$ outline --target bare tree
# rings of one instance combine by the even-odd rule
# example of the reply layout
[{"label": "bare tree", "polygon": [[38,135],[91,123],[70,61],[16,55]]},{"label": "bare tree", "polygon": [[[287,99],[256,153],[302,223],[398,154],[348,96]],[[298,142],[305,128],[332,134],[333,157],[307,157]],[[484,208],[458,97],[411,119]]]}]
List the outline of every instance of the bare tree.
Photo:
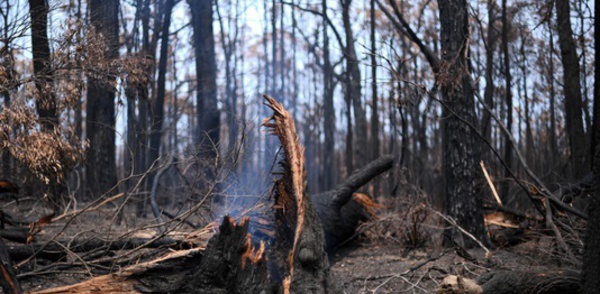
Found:
[{"label": "bare tree", "polygon": [[169,29],[171,21],[171,14],[174,4],[174,0],[166,0],[162,9],[163,11],[163,20],[161,23],[161,39],[160,54],[158,68],[157,93],[152,108],[152,121],[150,139],[149,162],[153,162],[159,157],[161,145],[161,139],[163,132],[164,110],[166,79],[167,62],[169,45]]},{"label": "bare tree", "polygon": [[[388,1],[393,9],[395,17],[385,8],[379,0],[375,0],[380,8],[392,22],[393,26],[401,33],[406,36],[419,47],[436,76],[436,82],[440,86],[443,98],[443,161],[446,180],[445,207],[447,214],[456,220],[459,225],[481,240],[487,240],[483,222],[482,201],[477,195],[477,185],[478,171],[477,166],[479,154],[476,143],[475,131],[472,127],[475,120],[473,83],[467,59],[469,51],[469,42],[470,38],[468,5],[465,0],[442,0],[438,1],[441,30],[440,34],[442,55],[441,59],[431,51],[417,35],[402,15],[395,1]],[[460,231],[454,229],[449,233],[452,240],[462,246],[472,247],[476,244],[470,239],[465,237]]]},{"label": "bare tree", "polygon": [[[479,155],[476,146],[474,129],[466,123],[473,123],[475,119],[474,106],[474,95],[467,57],[469,50],[469,17],[467,1],[442,0],[438,2],[441,28],[441,44],[443,65],[437,75],[437,80],[441,87],[444,104],[444,150],[446,181],[446,212],[462,227],[481,240],[487,239],[483,224],[482,199],[477,196],[476,184],[478,176],[477,164]],[[451,234],[454,241],[461,245],[469,247],[476,244],[458,231],[453,229]]]},{"label": "bare tree", "polygon": [[557,17],[557,24],[562,61],[564,74],[563,73],[564,93],[565,97],[564,102],[566,119],[566,125],[570,143],[571,159],[573,174],[574,177],[579,178],[583,177],[589,169],[589,164],[585,163],[588,145],[584,130],[583,119],[580,68],[575,43],[573,39],[573,32],[570,17],[570,6],[569,1],[563,1],[557,0],[555,2]]},{"label": "bare tree", "polygon": [[[371,141],[370,148],[371,150],[370,159],[374,160],[378,158],[380,154],[379,130],[380,126],[380,119],[378,111],[378,99],[377,68],[377,56],[376,33],[375,4],[374,0],[370,0],[370,23],[371,67],[372,85],[371,83],[372,95],[372,102],[371,109],[372,107],[371,122],[371,133],[370,131]],[[379,184],[376,180],[374,183],[374,190],[376,194],[379,192]]]},{"label": "bare tree", "polygon": [[36,107],[42,127],[47,131],[52,131],[58,123],[58,118],[56,105],[56,101],[53,89],[53,83],[47,27],[48,11],[49,10],[47,1],[43,0],[29,0],[32,32],[32,43],[33,63],[35,79],[35,84],[37,91]]},{"label": "bare tree", "polygon": [[[590,294],[597,292],[600,287],[600,279],[597,278],[600,276],[600,147],[595,146],[595,151],[593,165],[593,172],[595,176],[594,189],[593,195],[589,198],[590,200],[588,211],[589,211],[589,216],[584,248],[582,276],[582,293]],[[600,63],[597,57],[595,63],[594,76],[595,80],[594,91],[594,109],[593,142],[600,143],[600,118],[596,118],[600,113]],[[597,45],[600,38],[600,23],[597,18],[594,21],[594,38]],[[596,58],[600,52],[600,48],[596,45],[595,51]],[[598,6],[594,7],[596,16],[598,11]]]},{"label": "bare tree", "polygon": [[[356,131],[356,137],[351,144],[368,144],[367,131],[367,124],[366,117],[362,103],[362,96],[361,77],[358,58],[356,54],[354,37],[350,17],[350,7],[353,0],[341,0],[343,24],[346,37],[345,52],[346,65],[345,82],[345,91],[346,99],[352,103],[352,107],[355,120],[355,124],[354,129],[348,128],[348,132]],[[354,148],[354,166],[365,166],[368,156],[366,148]]]},{"label": "bare tree", "polygon": [[[90,145],[87,156],[86,172],[90,195],[94,198],[108,191],[115,186],[117,179],[116,175],[115,150],[115,89],[114,85],[115,77],[104,77],[103,79],[90,75],[88,79],[86,118],[86,132]],[[118,31],[118,20],[119,0],[91,0],[89,4],[90,14],[90,21],[94,31],[105,38],[105,55],[108,60],[118,57],[119,38]]]},{"label": "bare tree", "polygon": [[213,5],[212,1],[200,1],[188,0],[192,16],[192,24],[194,39],[194,50],[196,57],[197,103],[197,121],[198,125],[196,143],[202,157],[209,158],[216,158],[218,153],[218,147],[220,136],[220,112],[217,106],[216,70],[215,51],[215,45],[213,29]]},{"label": "bare tree", "polygon": [[[331,62],[328,29],[325,18],[324,16],[323,21],[323,65],[324,91],[323,95],[324,115],[323,125],[324,131],[324,148],[323,152],[327,155],[324,158],[322,183],[321,188],[328,191],[334,187],[334,178],[335,162],[333,154],[335,154],[335,134],[336,124],[334,104],[334,92],[335,88],[333,67]],[[327,15],[327,0],[322,0],[322,11],[323,15]]]},{"label": "bare tree", "polygon": [[[495,8],[496,4],[495,0],[488,0],[487,4],[488,8],[487,14],[488,14],[487,40],[486,44],[486,54],[485,77],[484,101],[492,110],[494,107],[494,92],[495,90],[493,72],[494,58],[494,54],[497,42],[497,33],[494,25],[496,16]],[[482,131],[485,139],[491,142],[491,115],[488,111],[483,114],[482,125]],[[487,154],[488,152],[483,153]]]},{"label": "bare tree", "polygon": [[[512,83],[509,45],[509,41],[508,37],[510,26],[508,19],[507,4],[507,0],[502,0],[502,41],[503,63],[503,68],[505,79],[505,91],[506,113],[506,126],[509,132],[512,132],[513,118],[513,103],[511,83]],[[505,165],[504,178],[509,178],[512,167],[512,146],[509,139],[510,133],[506,133],[504,141],[504,159]],[[503,181],[501,192],[503,198],[506,199],[509,191],[509,181]]]}]

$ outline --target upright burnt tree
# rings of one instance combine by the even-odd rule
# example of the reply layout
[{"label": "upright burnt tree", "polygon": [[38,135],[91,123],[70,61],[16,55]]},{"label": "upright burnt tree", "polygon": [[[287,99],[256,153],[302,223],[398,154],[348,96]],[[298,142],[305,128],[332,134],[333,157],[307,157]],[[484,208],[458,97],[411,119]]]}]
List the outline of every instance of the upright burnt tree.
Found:
[{"label": "upright burnt tree", "polygon": [[[486,238],[484,226],[481,199],[477,194],[476,184],[478,176],[477,164],[479,155],[476,149],[474,130],[467,123],[471,124],[475,121],[474,102],[474,95],[468,60],[469,52],[469,20],[468,6],[466,0],[438,0],[441,31],[442,66],[437,75],[437,82],[441,88],[444,104],[444,149],[443,153],[446,177],[446,213],[456,220],[458,224],[481,240]],[[460,245],[470,247],[475,243],[454,228],[451,233],[453,240]]]},{"label": "upright burnt tree", "polygon": [[[505,88],[506,112],[506,126],[509,131],[505,134],[504,155],[505,168],[504,175],[505,178],[509,178],[512,167],[512,146],[510,143],[509,135],[511,137],[513,114],[512,116],[513,109],[511,83],[512,78],[510,66],[509,37],[509,28],[510,28],[507,9],[507,0],[502,0],[502,41],[503,63],[503,68],[505,79]],[[501,189],[502,197],[506,200],[509,190],[509,182],[507,181],[502,183]]]},{"label": "upright burnt tree", "polygon": [[188,0],[192,16],[193,39],[195,56],[197,87],[197,129],[196,144],[199,149],[201,156],[209,158],[216,158],[218,150],[215,148],[218,146],[220,135],[220,125],[219,121],[220,115],[217,105],[215,46],[213,27],[213,5],[212,1],[202,1]]},{"label": "upright burnt tree", "polygon": [[[341,0],[342,15],[344,31],[346,35],[344,53],[346,62],[345,83],[345,92],[346,100],[350,102],[348,105],[349,108],[351,102],[355,121],[354,130],[356,135],[355,142],[347,142],[347,144],[368,144],[367,131],[367,124],[366,115],[361,100],[362,93],[361,80],[361,75],[359,65],[359,61],[356,52],[354,34],[352,28],[350,16],[350,9],[352,0]],[[366,148],[354,148],[354,166],[362,166],[367,162],[368,156]],[[346,131],[351,132],[350,128]],[[350,169],[348,172],[352,172]]]},{"label": "upright burnt tree", "polygon": [[29,0],[32,36],[32,49],[35,83],[37,93],[36,106],[42,128],[46,131],[52,131],[58,123],[58,119],[55,96],[53,90],[53,81],[50,60],[50,51],[47,28],[48,12],[48,3],[44,0]]},{"label": "upright burnt tree", "polygon": [[[595,176],[594,191],[590,200],[588,211],[588,226],[585,240],[582,275],[582,293],[595,293],[600,287],[600,279],[597,278],[600,276],[600,147],[594,146],[593,172]],[[600,113],[600,63],[597,57],[594,64],[595,68],[594,75],[595,79],[594,92],[594,120],[592,138],[592,142],[597,144],[600,143],[600,118],[596,118]],[[597,45],[600,39],[599,34],[600,24],[596,17],[594,21],[595,29],[594,38]],[[600,48],[596,45],[595,50],[596,57],[600,52]],[[598,6],[595,6],[595,11],[597,16]]]},{"label": "upright burnt tree", "polygon": [[152,120],[150,140],[149,161],[150,163],[154,161],[159,157],[161,145],[161,139],[163,131],[164,109],[166,79],[167,64],[169,41],[169,29],[171,21],[171,14],[174,4],[174,0],[168,0],[164,3],[163,12],[162,31],[159,62],[158,67],[158,72],[157,91],[155,99],[152,106]]},{"label": "upright burnt tree", "polygon": [[585,161],[588,146],[584,131],[583,120],[581,84],[579,60],[573,34],[570,17],[570,6],[569,1],[556,0],[555,2],[557,17],[557,24],[560,48],[563,67],[564,100],[566,127],[568,133],[570,145],[572,168],[574,177],[579,178],[583,177],[588,169],[589,165]]},{"label": "upright burnt tree", "polygon": [[[468,6],[466,0],[442,0],[438,1],[441,32],[440,36],[442,53],[440,58],[421,40],[405,19],[395,1],[390,0],[394,15],[385,8],[380,0],[374,0],[391,21],[394,28],[417,45],[428,62],[436,77],[436,85],[441,88],[443,109],[443,161],[446,178],[445,201],[446,213],[456,220],[457,224],[469,232],[479,240],[487,240],[483,221],[482,200],[477,194],[478,162],[480,154],[476,149],[474,123],[475,119],[473,82],[470,73],[468,57],[470,36],[468,18],[469,20]],[[449,237],[460,246],[471,247],[476,243],[456,229],[452,229],[449,233]]]},{"label": "upright burnt tree", "polygon": [[[93,74],[88,76],[86,130],[89,143],[86,166],[86,176],[91,195],[95,197],[110,190],[117,183],[115,156],[115,76],[100,76]],[[119,39],[118,18],[119,0],[90,0],[89,4],[90,16],[90,22],[94,32],[104,39],[104,60],[101,62],[107,62],[118,57]]]},{"label": "upright burnt tree", "polygon": [[[324,16],[323,18],[323,28],[322,32],[323,38],[323,88],[324,86],[323,99],[324,115],[323,122],[324,136],[323,153],[327,155],[323,159],[323,168],[324,172],[321,177],[322,183],[321,188],[328,191],[334,187],[335,179],[333,171],[335,167],[335,162],[333,154],[335,154],[335,141],[336,115],[334,107],[334,96],[335,90],[334,75],[334,71],[331,59],[329,40],[328,27]],[[323,0],[321,6],[322,13],[325,17],[327,14],[327,1]]]}]

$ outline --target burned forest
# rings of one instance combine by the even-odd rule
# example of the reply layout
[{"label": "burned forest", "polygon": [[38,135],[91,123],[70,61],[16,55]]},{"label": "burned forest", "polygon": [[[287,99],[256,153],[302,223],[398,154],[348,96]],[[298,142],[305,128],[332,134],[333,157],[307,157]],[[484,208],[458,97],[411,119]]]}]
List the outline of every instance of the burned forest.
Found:
[{"label": "burned forest", "polygon": [[0,0],[0,294],[33,293],[436,293],[441,294],[600,293],[600,68],[597,62],[598,25],[594,1],[530,0],[285,0]]}]

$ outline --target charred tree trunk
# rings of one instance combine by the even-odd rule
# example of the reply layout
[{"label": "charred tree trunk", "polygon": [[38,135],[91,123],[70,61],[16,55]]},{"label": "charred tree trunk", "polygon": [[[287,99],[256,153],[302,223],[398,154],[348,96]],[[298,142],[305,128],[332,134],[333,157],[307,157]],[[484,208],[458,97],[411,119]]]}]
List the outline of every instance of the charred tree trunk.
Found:
[{"label": "charred tree trunk", "polygon": [[[582,278],[583,284],[583,293],[596,293],[600,287],[600,279],[597,278],[600,276],[600,149],[597,145],[594,160],[594,168],[593,172],[595,176],[593,193],[589,199],[588,216],[588,223],[584,246]],[[598,101],[597,95],[594,100]]]},{"label": "charred tree trunk", "polygon": [[[484,92],[484,101],[492,110],[494,107],[494,92],[495,90],[493,76],[494,53],[496,46],[497,35],[495,26],[494,25],[496,15],[495,14],[495,0],[488,0],[488,20],[486,52],[485,81],[486,84]],[[484,112],[482,122],[482,130],[484,138],[489,142],[492,142],[491,137],[491,114],[488,112]],[[482,156],[486,159],[490,151],[486,150]]]},{"label": "charred tree trunk", "polygon": [[564,93],[565,97],[566,128],[569,136],[572,168],[574,178],[580,178],[587,174],[589,165],[585,161],[588,146],[584,131],[583,121],[581,83],[579,61],[574,40],[570,17],[570,2],[558,0],[555,1],[557,17],[557,23],[563,68]]},{"label": "charred tree trunk", "polygon": [[53,89],[53,83],[47,27],[48,3],[44,0],[29,0],[32,36],[32,45],[33,63],[35,80],[34,80],[37,92],[36,106],[42,128],[46,131],[52,132],[58,123],[58,118],[56,105],[56,101]]},{"label": "charred tree trunk", "polygon": [[[371,59],[371,68],[372,82],[371,86],[372,92],[372,98],[371,129],[370,135],[371,139],[370,146],[371,150],[370,159],[374,160],[378,158],[380,154],[379,127],[380,129],[379,120],[378,100],[377,67],[377,55],[376,35],[375,6],[374,0],[370,0],[370,31],[371,53],[370,51]],[[375,181],[373,190],[376,197],[379,193],[379,183]]]},{"label": "charred tree trunk", "polygon": [[[594,78],[595,82],[593,92],[594,92],[593,111],[593,121],[591,139],[592,156],[595,156],[596,145],[600,143],[600,83],[600,58],[597,57],[600,56],[600,46],[596,46],[595,48],[594,73]],[[595,17],[594,22],[594,36],[595,44],[599,44],[600,40],[600,23]],[[597,15],[598,8],[595,6],[595,15]],[[596,165],[595,160],[593,160],[591,165]]]},{"label": "charred tree trunk", "polygon": [[[323,65],[324,87],[324,123],[323,127],[324,131],[324,152],[323,164],[322,185],[320,185],[323,190],[328,190],[333,188],[334,184],[335,156],[335,139],[336,119],[334,105],[334,93],[335,87],[333,77],[333,67],[330,58],[330,51],[328,31],[328,26],[325,18],[323,21]],[[322,0],[322,12],[325,16],[327,12],[327,0]]]},{"label": "charred tree trunk", "polygon": [[[474,96],[471,78],[467,60],[469,49],[468,7],[465,0],[456,1],[441,0],[439,6],[441,29],[442,63],[441,69],[437,74],[437,80],[441,87],[444,105],[444,150],[446,181],[446,211],[448,215],[455,219],[460,226],[482,241],[487,239],[483,223],[482,202],[478,195],[476,186],[478,175],[477,165],[479,154],[476,148],[474,131],[462,120],[472,124],[475,118],[474,109]],[[449,236],[462,247],[470,247],[476,244],[471,239],[467,238],[457,229],[452,229]]]},{"label": "charred tree trunk", "polygon": [[[166,79],[167,64],[169,44],[169,29],[171,21],[171,14],[174,4],[174,0],[166,0],[162,10],[163,10],[163,15],[161,38],[160,54],[158,68],[157,90],[154,102],[152,106],[152,120],[150,138],[150,146],[148,158],[149,162],[153,162],[160,157],[161,139],[163,132],[164,110]],[[151,175],[149,179],[154,178]]]},{"label": "charred tree trunk", "polygon": [[[600,258],[600,147],[596,146],[595,151],[593,167],[593,172],[595,176],[593,192],[591,196],[588,211],[588,225],[585,239],[583,260],[582,279],[582,292],[587,294],[597,292],[600,287]],[[600,144],[600,120],[595,117],[600,113],[600,75],[599,58],[596,58],[595,63],[594,112],[594,141]],[[599,22],[596,17],[595,22],[595,27],[594,38],[597,44],[600,39],[598,30],[600,27]],[[596,45],[596,57],[600,50]],[[598,12],[597,5],[594,12]]]},{"label": "charred tree trunk", "polygon": [[[113,87],[114,77],[105,77],[101,80],[93,76],[88,76],[86,129],[89,145],[86,168],[87,181],[91,197],[94,198],[107,192],[114,187],[117,181],[116,177],[115,138],[115,88]],[[89,4],[91,24],[97,34],[101,34],[105,39],[105,50],[106,63],[118,57],[119,38],[118,31],[118,22],[119,0],[91,0]]]},{"label": "charred tree trunk", "polygon": [[549,103],[550,121],[549,131],[550,149],[550,158],[554,158],[554,157],[559,155],[558,150],[558,141],[556,135],[556,122],[555,99],[554,74],[554,34],[553,30],[549,24],[549,52],[548,71],[546,79],[549,84],[549,91],[550,99]]},{"label": "charred tree trunk", "polygon": [[[206,159],[213,159],[217,157],[220,138],[220,114],[217,105],[216,68],[215,45],[213,29],[213,1],[201,1],[187,0],[191,10],[196,66],[197,92],[197,118],[198,128],[195,142],[199,151],[200,156]],[[209,181],[214,176],[213,172],[207,170],[209,177]],[[215,167],[209,167],[210,170]]]},{"label": "charred tree trunk", "polygon": [[[504,145],[504,159],[505,165],[504,176],[506,178],[510,178],[512,166],[512,145],[509,138],[512,132],[513,117],[512,88],[511,90],[512,76],[511,78],[509,43],[508,37],[509,31],[509,25],[507,9],[507,0],[502,0],[502,41],[503,63],[503,67],[505,79],[505,91],[506,113],[506,127],[509,133],[505,134]],[[501,192],[501,196],[504,201],[507,201],[510,186],[509,185],[509,181],[502,181]]]},{"label": "charred tree trunk", "polygon": [[[343,24],[346,37],[345,51],[346,67],[346,80],[345,91],[346,99],[352,103],[353,112],[355,120],[354,130],[350,128],[346,131],[350,132],[354,131],[356,136],[351,144],[368,144],[367,131],[367,127],[366,116],[362,104],[362,96],[361,77],[358,59],[356,55],[355,44],[350,17],[350,8],[352,0],[341,0]],[[354,166],[363,166],[367,161],[368,156],[366,148],[354,148]],[[347,172],[352,172],[352,169]]]},{"label": "charred tree trunk", "polygon": [[[49,10],[47,1],[43,0],[29,0],[30,9],[32,40],[32,46],[34,77],[34,83],[36,88],[35,103],[41,130],[52,136],[57,136],[54,132],[58,124],[58,115],[56,99],[54,91],[53,69],[52,68],[50,50],[47,27],[48,15]],[[50,199],[53,203],[54,209],[58,209],[58,199],[60,192],[61,185],[58,181],[58,175],[51,174],[52,181],[44,185],[41,181],[40,184],[46,186],[46,191],[50,195]]]}]

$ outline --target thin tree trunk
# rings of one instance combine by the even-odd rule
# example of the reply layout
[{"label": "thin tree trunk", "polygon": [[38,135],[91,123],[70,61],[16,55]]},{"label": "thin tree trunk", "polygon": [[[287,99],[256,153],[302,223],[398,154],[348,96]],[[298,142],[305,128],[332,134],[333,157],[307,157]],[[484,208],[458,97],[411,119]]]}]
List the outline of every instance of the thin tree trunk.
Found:
[{"label": "thin tree trunk", "polygon": [[526,156],[530,161],[534,160],[534,156],[533,152],[534,148],[533,135],[531,126],[530,111],[531,107],[528,95],[528,91],[527,76],[529,74],[527,68],[527,58],[525,50],[526,41],[524,37],[521,45],[520,52],[523,59],[521,66],[521,68],[523,79],[524,100],[524,104],[525,138],[526,136],[525,144]]},{"label": "thin tree trunk", "polygon": [[[169,42],[169,29],[171,21],[171,12],[174,5],[174,0],[166,0],[162,10],[163,14],[161,38],[160,54],[158,68],[157,93],[152,108],[152,120],[150,138],[150,146],[148,159],[152,163],[160,157],[161,139],[163,132],[164,110],[166,80],[166,76]],[[154,177],[150,176],[151,180]]]},{"label": "thin tree trunk", "polygon": [[[494,25],[495,19],[495,0],[488,0],[488,21],[487,36],[486,57],[485,80],[486,84],[484,92],[484,102],[492,109],[494,109],[494,93],[495,89],[494,85],[493,74],[494,54],[496,46],[496,34]],[[491,142],[491,115],[488,111],[483,113],[482,128],[484,138],[489,142]],[[488,159],[489,152],[486,148],[483,155],[482,153],[482,158]]]},{"label": "thin tree trunk", "polygon": [[[346,88],[345,95],[349,96],[347,98],[352,104],[355,121],[354,131],[356,132],[355,144],[368,144],[366,116],[361,101],[362,96],[361,83],[361,77],[358,59],[356,55],[355,44],[350,17],[350,8],[352,0],[341,0],[343,24],[346,36],[345,56],[346,62]],[[355,153],[354,164],[357,166],[363,166],[366,162],[368,154],[366,148],[354,148],[354,155]],[[348,131],[354,130],[349,128]]]},{"label": "thin tree trunk", "polygon": [[[330,58],[330,51],[328,31],[328,27],[324,18],[323,21],[323,61],[324,95],[323,99],[324,103],[324,127],[324,148],[323,169],[324,173],[322,174],[323,182],[321,188],[325,191],[332,189],[335,185],[334,181],[335,167],[334,155],[335,151],[335,134],[336,124],[334,104],[334,91],[333,70]],[[322,0],[322,12],[325,16],[327,12],[327,0]]]},{"label": "thin tree trunk", "polygon": [[549,71],[546,78],[549,84],[550,98],[549,104],[550,118],[550,128],[549,132],[550,144],[550,158],[555,158],[555,156],[559,156],[558,151],[558,143],[556,135],[556,122],[555,99],[556,94],[554,84],[554,34],[552,29],[549,25],[549,60],[548,64],[549,68]]},{"label": "thin tree trunk", "polygon": [[[380,127],[379,122],[377,80],[377,64],[376,35],[375,6],[374,0],[370,0],[370,26],[371,56],[372,94],[372,101],[371,128],[371,160],[374,160],[379,157],[380,153],[379,129]],[[379,181],[375,180],[373,183],[373,188],[375,195],[379,195]]]},{"label": "thin tree trunk", "polygon": [[[512,133],[513,115],[512,91],[511,86],[512,80],[510,66],[510,56],[508,40],[509,26],[507,11],[507,0],[502,0],[502,22],[503,24],[502,33],[503,66],[505,78],[505,91],[506,113],[506,126],[508,131]],[[512,145],[509,138],[510,134],[505,134],[504,143],[504,160],[505,164],[504,177],[506,180],[510,177],[512,166]],[[502,184],[501,189],[501,197],[506,201],[509,191],[509,182],[505,180]]]}]

